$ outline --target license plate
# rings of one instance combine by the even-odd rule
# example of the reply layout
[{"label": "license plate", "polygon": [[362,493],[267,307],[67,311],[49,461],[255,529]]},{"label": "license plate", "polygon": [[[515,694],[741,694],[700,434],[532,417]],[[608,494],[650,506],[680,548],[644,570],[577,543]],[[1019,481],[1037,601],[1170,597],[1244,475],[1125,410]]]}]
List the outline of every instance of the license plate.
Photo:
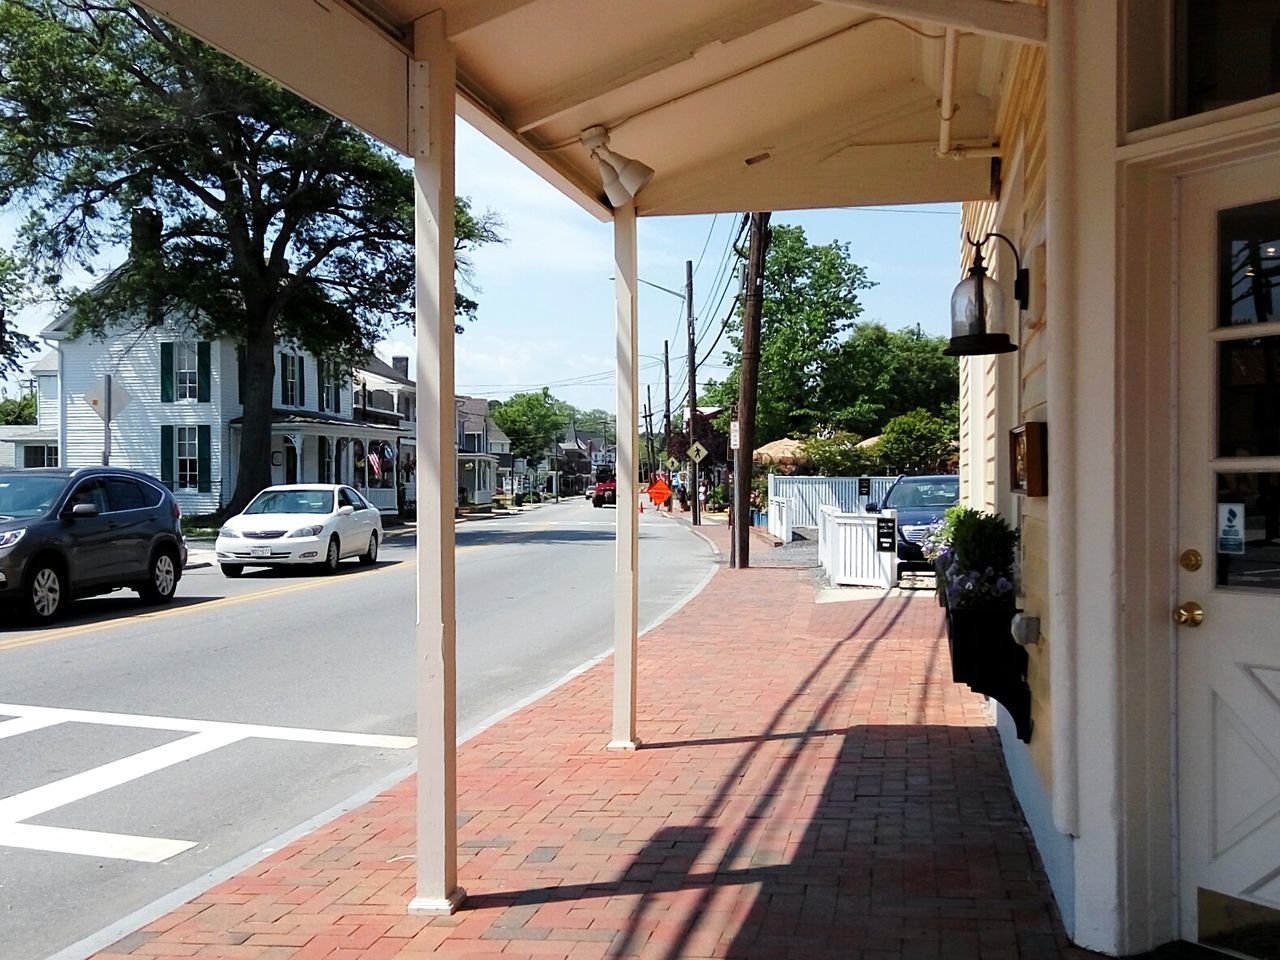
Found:
[{"label": "license plate", "polygon": [[251,548],[251,555],[255,557],[269,557],[271,554],[271,548],[263,546],[263,547],[256,546]]}]

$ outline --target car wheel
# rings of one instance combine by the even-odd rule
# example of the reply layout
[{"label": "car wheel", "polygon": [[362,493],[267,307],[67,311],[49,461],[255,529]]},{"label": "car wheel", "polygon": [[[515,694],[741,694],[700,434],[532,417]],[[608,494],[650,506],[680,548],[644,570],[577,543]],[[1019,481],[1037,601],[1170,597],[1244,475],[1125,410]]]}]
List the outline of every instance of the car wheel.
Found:
[{"label": "car wheel", "polygon": [[29,577],[25,594],[27,612],[37,623],[50,623],[61,613],[66,591],[66,585],[62,568],[49,561],[41,561],[36,564]]},{"label": "car wheel", "polygon": [[602,508],[604,502],[602,498],[593,498],[592,503],[594,508]]},{"label": "car wheel", "polygon": [[373,565],[377,560],[379,546],[377,534],[371,534],[367,551],[359,556],[359,563],[363,565]]},{"label": "car wheel", "polygon": [[168,549],[161,549],[155,553],[150,563],[148,580],[139,587],[139,593],[143,600],[149,603],[162,604],[170,602],[175,595],[179,576],[175,555]]},{"label": "car wheel", "polygon": [[240,564],[220,564],[221,571],[224,576],[228,578],[238,578],[243,574],[244,566]]},{"label": "car wheel", "polygon": [[323,572],[327,574],[332,574],[337,572],[341,556],[339,542],[335,535],[329,541],[325,557],[321,564]]}]

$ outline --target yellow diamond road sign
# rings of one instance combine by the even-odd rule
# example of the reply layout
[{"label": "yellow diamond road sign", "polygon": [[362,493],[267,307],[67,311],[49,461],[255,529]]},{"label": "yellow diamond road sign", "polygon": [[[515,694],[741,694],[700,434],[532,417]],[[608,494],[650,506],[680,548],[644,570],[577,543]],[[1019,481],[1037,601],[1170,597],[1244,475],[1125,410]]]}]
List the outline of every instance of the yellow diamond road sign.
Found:
[{"label": "yellow diamond road sign", "polygon": [[674,457],[670,457],[667,461],[667,465],[670,470],[676,470],[679,465],[679,461]]},{"label": "yellow diamond road sign", "polygon": [[688,456],[695,464],[700,462],[706,457],[708,450],[699,442],[695,441],[693,445],[688,448]]}]

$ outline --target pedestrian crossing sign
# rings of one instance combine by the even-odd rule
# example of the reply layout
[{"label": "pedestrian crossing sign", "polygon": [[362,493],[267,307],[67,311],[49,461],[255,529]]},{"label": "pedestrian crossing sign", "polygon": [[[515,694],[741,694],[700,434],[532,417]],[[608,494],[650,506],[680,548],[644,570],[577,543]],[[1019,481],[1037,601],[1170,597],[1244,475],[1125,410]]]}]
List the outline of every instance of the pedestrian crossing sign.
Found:
[{"label": "pedestrian crossing sign", "polygon": [[674,457],[669,457],[666,462],[669,469],[673,471],[679,467],[679,461]]},{"label": "pedestrian crossing sign", "polygon": [[696,441],[688,448],[688,456],[695,464],[700,463],[706,456],[708,451],[700,442]]}]

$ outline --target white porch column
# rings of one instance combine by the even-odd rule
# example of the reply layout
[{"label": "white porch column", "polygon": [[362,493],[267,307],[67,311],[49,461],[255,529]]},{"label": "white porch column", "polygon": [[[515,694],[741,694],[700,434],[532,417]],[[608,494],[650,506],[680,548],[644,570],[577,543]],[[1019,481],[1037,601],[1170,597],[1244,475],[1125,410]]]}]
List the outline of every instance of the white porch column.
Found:
[{"label": "white porch column", "polygon": [[637,255],[636,215],[633,204],[614,210],[616,329],[617,385],[616,544],[614,650],[614,684],[612,737],[608,749],[633,750],[639,745],[636,729],[638,602],[638,498],[636,453],[638,446]]},{"label": "white porch column", "polygon": [[417,582],[418,608],[415,649],[418,658],[417,889],[408,909],[415,914],[452,914],[466,894],[457,884],[456,793],[456,620],[454,508],[455,501],[454,300],[454,212],[455,60],[445,36],[443,12],[437,10],[415,22],[415,59],[410,66],[410,117],[415,187],[417,381],[420,407],[417,423],[418,473]]}]

